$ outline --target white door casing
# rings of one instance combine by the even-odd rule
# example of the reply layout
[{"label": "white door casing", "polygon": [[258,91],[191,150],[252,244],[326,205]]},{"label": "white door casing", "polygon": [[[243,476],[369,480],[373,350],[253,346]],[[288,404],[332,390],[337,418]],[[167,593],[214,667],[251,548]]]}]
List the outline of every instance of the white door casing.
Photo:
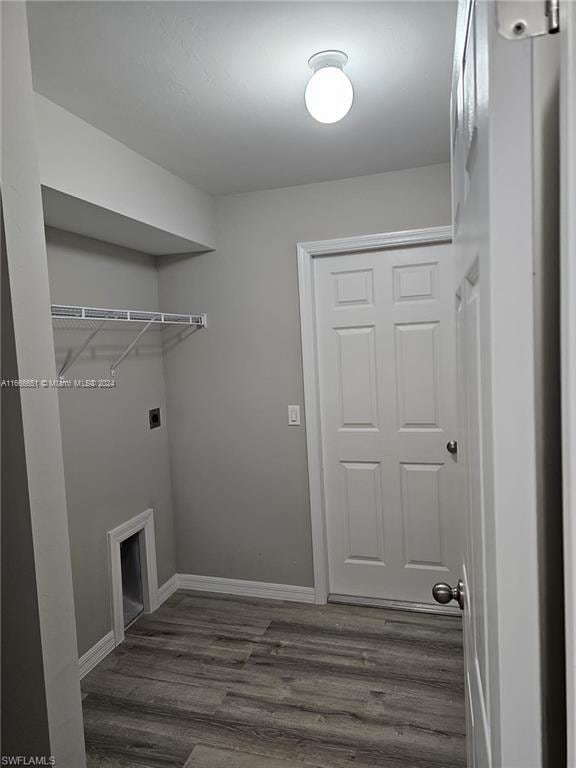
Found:
[{"label": "white door casing", "polygon": [[465,588],[464,634],[470,767],[537,768],[542,765],[541,679],[537,537],[538,524],[535,451],[533,224],[533,177],[531,41],[508,41],[498,35],[495,3],[464,1],[459,7],[452,99],[452,153],[459,399],[466,417],[462,422],[462,460],[465,466],[467,534],[462,570]]},{"label": "white door casing", "polygon": [[[446,452],[446,440],[456,439],[455,411],[453,308],[451,303],[452,257],[449,245],[433,245],[450,241],[451,229],[446,227],[300,244],[298,254],[308,452],[316,600],[325,603],[328,592],[431,603],[431,588],[438,575],[443,579],[454,576],[460,548],[456,496],[457,459]],[[340,377],[340,387],[334,387],[339,360],[354,369],[354,376]],[[346,528],[346,500],[356,512],[355,526]],[[343,553],[351,544],[358,552]],[[331,561],[330,584],[327,560]]]}]

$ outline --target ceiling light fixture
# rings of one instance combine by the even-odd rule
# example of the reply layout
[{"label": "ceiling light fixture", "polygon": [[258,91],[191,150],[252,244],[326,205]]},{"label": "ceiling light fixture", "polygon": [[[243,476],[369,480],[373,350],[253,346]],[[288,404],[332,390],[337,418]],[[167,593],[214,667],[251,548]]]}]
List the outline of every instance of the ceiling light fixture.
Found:
[{"label": "ceiling light fixture", "polygon": [[348,113],[353,103],[354,93],[352,83],[343,70],[348,60],[348,56],[340,50],[327,50],[314,54],[308,61],[309,67],[315,71],[305,89],[305,101],[308,112],[317,121],[327,124],[338,122]]}]

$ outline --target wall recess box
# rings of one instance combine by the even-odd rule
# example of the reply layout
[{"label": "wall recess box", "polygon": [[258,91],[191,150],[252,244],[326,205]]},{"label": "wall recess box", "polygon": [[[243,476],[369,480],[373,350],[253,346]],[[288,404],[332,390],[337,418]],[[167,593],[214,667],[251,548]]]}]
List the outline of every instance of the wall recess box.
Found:
[{"label": "wall recess box", "polygon": [[150,430],[161,426],[160,408],[154,408],[149,411],[149,422]]}]

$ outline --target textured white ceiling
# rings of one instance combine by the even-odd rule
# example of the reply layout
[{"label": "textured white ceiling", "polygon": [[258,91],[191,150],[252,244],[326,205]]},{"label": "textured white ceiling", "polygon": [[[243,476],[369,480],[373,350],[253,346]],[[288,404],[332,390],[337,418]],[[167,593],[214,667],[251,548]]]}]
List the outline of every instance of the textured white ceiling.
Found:
[{"label": "textured white ceiling", "polygon": [[[152,160],[208,192],[217,194],[301,184],[445,162],[449,156],[448,107],[456,2],[439,0],[380,2],[102,2],[43,2],[28,2],[33,75],[37,91]],[[327,48],[343,49],[349,56],[347,71],[355,86],[355,102],[349,115],[339,124],[318,125],[305,111],[303,95],[310,72],[306,62],[311,54]]]}]

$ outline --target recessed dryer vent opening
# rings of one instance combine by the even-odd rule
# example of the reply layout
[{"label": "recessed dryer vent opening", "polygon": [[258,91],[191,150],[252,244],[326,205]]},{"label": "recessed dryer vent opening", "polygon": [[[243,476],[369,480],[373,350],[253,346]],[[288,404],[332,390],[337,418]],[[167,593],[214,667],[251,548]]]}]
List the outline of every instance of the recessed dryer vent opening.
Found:
[{"label": "recessed dryer vent opening", "polygon": [[140,531],[121,542],[120,551],[122,582],[123,614],[125,628],[135,620],[144,610],[143,591],[140,548]]},{"label": "recessed dryer vent opening", "polygon": [[118,645],[124,638],[125,628],[142,613],[152,613],[158,606],[158,588],[153,509],[149,509],[123,523],[108,533],[110,570],[112,625],[114,636],[114,644]]}]

